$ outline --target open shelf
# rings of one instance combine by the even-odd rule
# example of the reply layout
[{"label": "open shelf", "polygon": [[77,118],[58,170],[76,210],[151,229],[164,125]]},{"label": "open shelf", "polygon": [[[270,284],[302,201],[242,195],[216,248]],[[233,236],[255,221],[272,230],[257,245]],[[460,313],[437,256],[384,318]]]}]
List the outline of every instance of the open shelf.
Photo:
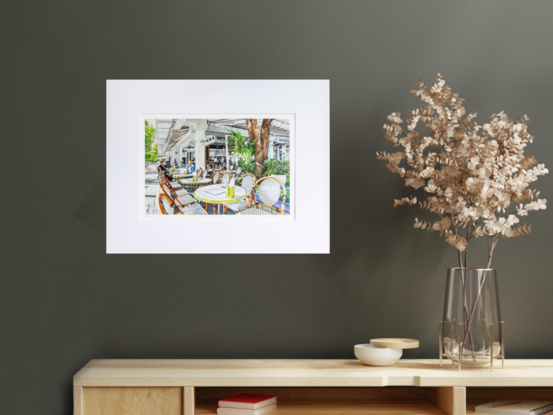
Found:
[{"label": "open shelf", "polygon": [[266,413],[270,415],[356,415],[367,414],[374,415],[378,414],[389,415],[444,415],[442,411],[430,401],[434,397],[429,395],[430,388],[396,387],[384,388],[312,388],[306,387],[284,388],[217,388],[201,387],[196,389],[196,398],[195,415],[217,414],[217,400],[242,393],[277,395],[277,408]]},{"label": "open shelf", "polygon": [[462,391],[461,395],[456,395],[452,388],[414,387],[360,388],[314,388],[304,387],[286,388],[233,388],[201,387],[196,389],[196,399],[195,415],[211,415],[217,413],[217,400],[242,393],[277,395],[277,408],[266,414],[271,415],[436,415],[459,413],[458,409],[466,408],[466,415],[475,415],[475,406],[492,400],[508,398],[553,400],[553,388],[495,388],[483,387],[467,388],[465,397],[465,388],[457,388],[457,392]]},{"label": "open shelf", "polygon": [[[379,403],[375,402],[355,403],[340,402],[294,403],[277,403],[277,409],[265,413],[269,415],[330,415],[345,414],[349,415],[382,414],[405,414],[428,415],[439,415],[444,413],[427,401],[406,403],[399,402],[383,402]],[[200,415],[217,414],[217,404],[197,404],[195,414]]]}]

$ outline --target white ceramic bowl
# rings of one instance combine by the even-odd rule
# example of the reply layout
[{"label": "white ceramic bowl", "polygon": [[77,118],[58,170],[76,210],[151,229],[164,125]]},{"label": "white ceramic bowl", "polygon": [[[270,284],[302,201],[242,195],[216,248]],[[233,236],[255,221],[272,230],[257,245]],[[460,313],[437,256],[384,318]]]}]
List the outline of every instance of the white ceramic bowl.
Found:
[{"label": "white ceramic bowl", "polygon": [[353,346],[355,355],[363,364],[371,366],[390,366],[396,363],[402,355],[403,351],[402,349],[378,348],[368,344],[361,344]]}]

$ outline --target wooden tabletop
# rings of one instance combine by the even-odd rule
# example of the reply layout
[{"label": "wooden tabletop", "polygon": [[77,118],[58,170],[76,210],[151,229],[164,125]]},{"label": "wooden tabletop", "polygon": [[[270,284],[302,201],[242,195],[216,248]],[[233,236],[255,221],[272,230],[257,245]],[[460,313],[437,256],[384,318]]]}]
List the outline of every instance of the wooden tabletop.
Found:
[{"label": "wooden tabletop", "polygon": [[321,387],[444,386],[536,386],[544,386],[553,387],[553,360],[506,360],[504,370],[498,361],[492,373],[487,368],[475,368],[466,366],[459,372],[449,361],[445,360],[443,370],[439,368],[438,360],[401,360],[392,367],[371,367],[362,365],[358,360],[92,360],[74,376],[74,386],[90,387],[95,386],[214,386],[271,387],[285,386],[292,387]]}]

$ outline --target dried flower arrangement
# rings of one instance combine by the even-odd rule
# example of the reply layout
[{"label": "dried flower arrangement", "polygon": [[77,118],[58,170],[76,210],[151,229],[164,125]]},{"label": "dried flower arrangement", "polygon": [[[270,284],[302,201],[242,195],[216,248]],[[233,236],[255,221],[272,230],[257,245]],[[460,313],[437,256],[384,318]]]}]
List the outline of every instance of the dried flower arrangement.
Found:
[{"label": "dried flower arrangement", "polygon": [[[466,114],[462,99],[447,86],[439,73],[431,86],[419,81],[419,89],[410,92],[427,105],[423,108],[410,111],[405,123],[397,112],[387,117],[391,124],[384,125],[386,139],[404,150],[392,153],[378,152],[377,157],[388,162],[387,167],[404,178],[406,186],[422,190],[423,198],[419,201],[413,196],[395,200],[394,206],[418,204],[422,208],[438,215],[440,219],[433,222],[415,219],[414,227],[430,231],[436,231],[458,250],[459,267],[467,269],[468,247],[471,238],[486,237],[488,244],[488,259],[486,268],[490,268],[494,250],[500,237],[511,238],[530,233],[531,225],[521,224],[518,217],[527,216],[528,212],[546,208],[546,199],[539,199],[539,191],[528,189],[529,185],[548,172],[543,164],[537,164],[534,156],[524,157],[524,148],[535,138],[526,131],[529,119],[526,115],[513,122],[503,111],[490,117],[490,122],[480,126],[475,120],[477,113]],[[426,137],[416,128],[421,121],[431,133]]]}]

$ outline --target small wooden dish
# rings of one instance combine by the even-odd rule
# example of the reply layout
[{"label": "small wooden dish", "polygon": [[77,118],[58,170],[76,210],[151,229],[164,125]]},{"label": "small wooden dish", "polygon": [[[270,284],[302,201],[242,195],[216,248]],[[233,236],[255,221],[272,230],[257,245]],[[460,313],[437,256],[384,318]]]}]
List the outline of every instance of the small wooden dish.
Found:
[{"label": "small wooden dish", "polygon": [[370,344],[375,347],[381,348],[402,349],[411,349],[419,347],[419,341],[414,339],[389,338],[381,338],[379,339],[371,339]]}]

